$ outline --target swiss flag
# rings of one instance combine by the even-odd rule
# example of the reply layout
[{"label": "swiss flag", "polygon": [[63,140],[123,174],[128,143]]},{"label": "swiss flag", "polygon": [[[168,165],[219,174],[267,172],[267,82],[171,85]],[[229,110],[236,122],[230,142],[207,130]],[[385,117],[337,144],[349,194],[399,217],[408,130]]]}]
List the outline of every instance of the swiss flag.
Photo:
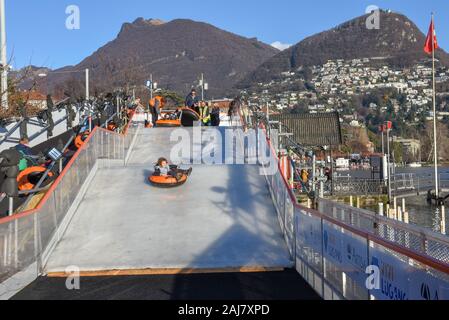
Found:
[{"label": "swiss flag", "polygon": [[432,20],[429,29],[424,48],[424,51],[429,54],[431,54],[433,51],[434,50],[438,49],[438,45],[435,28],[434,27],[434,22],[432,18]]}]

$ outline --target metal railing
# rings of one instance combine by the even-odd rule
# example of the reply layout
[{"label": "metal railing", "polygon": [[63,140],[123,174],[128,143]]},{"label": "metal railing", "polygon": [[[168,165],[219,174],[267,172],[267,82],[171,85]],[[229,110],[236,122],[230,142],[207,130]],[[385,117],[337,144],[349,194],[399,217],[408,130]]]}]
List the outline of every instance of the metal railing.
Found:
[{"label": "metal railing", "polygon": [[[68,131],[81,124],[88,118],[88,115],[84,114],[82,104],[73,104],[67,103],[68,98],[57,103],[54,110],[46,110],[49,114],[46,119],[41,116],[46,111],[42,109],[41,114],[29,119],[26,113],[19,117],[9,119],[3,121],[2,125],[6,131],[0,138],[0,148],[6,148],[12,145],[19,143],[21,137],[28,137],[28,140],[35,145],[41,143],[47,139],[57,136],[63,132]],[[42,136],[47,132],[47,137]],[[14,123],[14,125],[8,129],[7,128]],[[58,131],[55,135],[54,131]]]},{"label": "metal railing", "polygon": [[[397,174],[393,177],[392,182],[392,188],[393,192],[397,195],[404,193],[416,192],[418,194],[427,192],[435,187],[435,177],[433,174],[425,175],[420,175],[412,173],[406,173],[404,174]],[[438,179],[440,188],[443,189],[449,189],[449,181],[447,178],[447,174],[445,175],[441,174]]]},{"label": "metal railing", "polygon": [[394,243],[441,262],[449,264],[449,237],[433,232],[426,228],[408,224],[374,214],[370,211],[351,207],[348,205],[324,199],[319,199],[319,211],[327,216],[331,217],[351,226],[363,231],[368,232],[381,238]]},{"label": "metal railing", "polygon": [[10,294],[22,288],[24,283],[11,277],[27,278],[30,282],[41,273],[46,260],[54,245],[59,241],[73,214],[73,204],[80,200],[89,181],[103,160],[116,160],[125,161],[138,128],[133,128],[130,122],[124,136],[96,127],[82,146],[72,158],[61,174],[48,191],[38,205],[36,209],[0,220],[0,299],[8,298]]},{"label": "metal railing", "polygon": [[384,181],[380,180],[362,179],[346,179],[334,178],[333,181],[328,181],[326,184],[327,193],[334,196],[359,195],[379,195],[387,193],[387,188]]},{"label": "metal railing", "polygon": [[[431,298],[449,299],[449,285],[448,242],[446,237],[421,228],[383,219],[377,219],[372,215],[351,207],[325,200],[319,199],[319,212],[299,205],[286,180],[279,171],[275,174],[265,173],[272,197],[277,210],[280,224],[290,251],[296,262],[296,269],[310,285],[325,299],[357,299],[416,300]],[[368,267],[378,268],[381,286],[367,287],[368,276],[367,271]],[[259,138],[260,148],[269,148],[273,151],[270,161],[279,161],[264,131],[262,129]],[[431,291],[431,296],[422,293]]]},{"label": "metal railing", "polygon": [[[325,195],[342,196],[346,196],[351,195],[355,196],[362,195],[380,195],[388,193],[388,185],[387,181],[377,179],[360,179],[349,177],[333,177],[333,181],[327,181],[325,184]],[[409,173],[405,173],[403,174],[397,174],[393,177],[391,185],[393,195],[398,196],[410,194],[424,194],[435,187],[435,180],[432,176],[424,177]],[[441,190],[449,189],[449,180],[441,179],[440,176],[439,183]]]}]

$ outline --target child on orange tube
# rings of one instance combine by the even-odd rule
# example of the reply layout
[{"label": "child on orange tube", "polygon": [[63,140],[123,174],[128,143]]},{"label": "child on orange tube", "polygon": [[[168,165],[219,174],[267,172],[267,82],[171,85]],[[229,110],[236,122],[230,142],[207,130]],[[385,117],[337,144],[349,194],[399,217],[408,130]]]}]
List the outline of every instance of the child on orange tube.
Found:
[{"label": "child on orange tube", "polygon": [[188,176],[192,173],[192,167],[188,170],[182,170],[177,167],[177,166],[173,165],[169,165],[168,160],[165,158],[160,158],[157,163],[155,167],[155,174],[161,176],[171,176],[178,179],[184,174]]}]

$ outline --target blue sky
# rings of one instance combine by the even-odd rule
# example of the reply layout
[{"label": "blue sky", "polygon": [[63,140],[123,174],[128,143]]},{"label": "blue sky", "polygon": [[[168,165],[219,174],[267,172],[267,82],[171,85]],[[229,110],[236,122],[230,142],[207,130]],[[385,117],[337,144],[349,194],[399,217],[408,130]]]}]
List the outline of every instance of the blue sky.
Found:
[{"label": "blue sky", "polygon": [[[224,1],[210,0],[171,0],[167,1],[141,0],[129,0],[125,1],[108,0],[6,0],[8,55],[13,58],[13,66],[17,68],[30,64],[54,68],[76,64],[105,44],[115,38],[124,22],[133,22],[137,17],[158,18],[167,21],[178,18],[189,18],[194,20],[207,22],[226,30],[247,37],[256,37],[260,40],[270,44],[276,42],[294,44],[308,36],[333,27],[347,20],[363,14],[369,5],[376,5],[381,8],[388,9],[403,13],[413,20],[422,31],[427,31],[430,20],[430,12],[435,10],[437,34],[441,47],[449,50],[449,2],[445,0],[384,0],[316,0],[312,1],[292,0],[228,0]],[[68,5],[76,5],[80,7],[81,25],[79,30],[67,30],[65,24],[67,16],[65,12]]]}]

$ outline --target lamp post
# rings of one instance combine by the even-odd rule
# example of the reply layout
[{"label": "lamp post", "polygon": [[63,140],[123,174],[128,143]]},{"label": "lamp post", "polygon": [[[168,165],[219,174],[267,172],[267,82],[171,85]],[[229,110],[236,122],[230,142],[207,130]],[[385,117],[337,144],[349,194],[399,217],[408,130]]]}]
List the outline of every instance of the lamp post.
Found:
[{"label": "lamp post", "polygon": [[85,97],[86,95],[86,100],[88,101],[90,97],[89,86],[90,83],[89,78],[89,70],[87,67],[85,70],[85,85],[86,93]]},{"label": "lamp post", "polygon": [[154,88],[153,81],[153,74],[151,74],[150,77],[150,98],[153,99],[153,92]]},{"label": "lamp post", "polygon": [[146,85],[150,91],[150,99],[153,99],[154,94],[154,90],[156,90],[158,86],[158,83],[154,82],[153,79],[153,74],[150,74],[150,80],[147,81]]},{"label": "lamp post", "polygon": [[381,136],[382,142],[381,140],[382,152],[382,156],[386,155],[385,154],[385,144],[384,137],[385,127],[384,125],[380,125],[379,128],[380,133],[381,131]]},{"label": "lamp post", "polygon": [[387,160],[388,180],[388,195],[389,203],[391,203],[392,195],[392,189],[391,178],[392,180],[391,173],[391,166],[390,139],[390,132],[392,128],[392,123],[391,121],[387,121],[384,128],[385,128],[387,135]]},{"label": "lamp post", "polygon": [[6,33],[5,2],[4,0],[0,0],[0,45],[1,47],[0,52],[2,68],[1,73],[1,99],[2,107],[6,109],[8,108],[8,80],[7,82],[8,72],[7,52],[6,41]]},{"label": "lamp post", "polygon": [[202,96],[201,100],[204,101],[205,95],[205,91],[209,90],[208,89],[208,83],[205,83],[204,76],[203,72],[201,75],[200,83]]},{"label": "lamp post", "polygon": [[[85,70],[85,80],[86,98],[86,99],[87,104],[90,98],[89,85],[89,70],[87,67]],[[92,132],[92,106],[89,106],[89,115],[88,119],[89,125],[89,131]]]}]

